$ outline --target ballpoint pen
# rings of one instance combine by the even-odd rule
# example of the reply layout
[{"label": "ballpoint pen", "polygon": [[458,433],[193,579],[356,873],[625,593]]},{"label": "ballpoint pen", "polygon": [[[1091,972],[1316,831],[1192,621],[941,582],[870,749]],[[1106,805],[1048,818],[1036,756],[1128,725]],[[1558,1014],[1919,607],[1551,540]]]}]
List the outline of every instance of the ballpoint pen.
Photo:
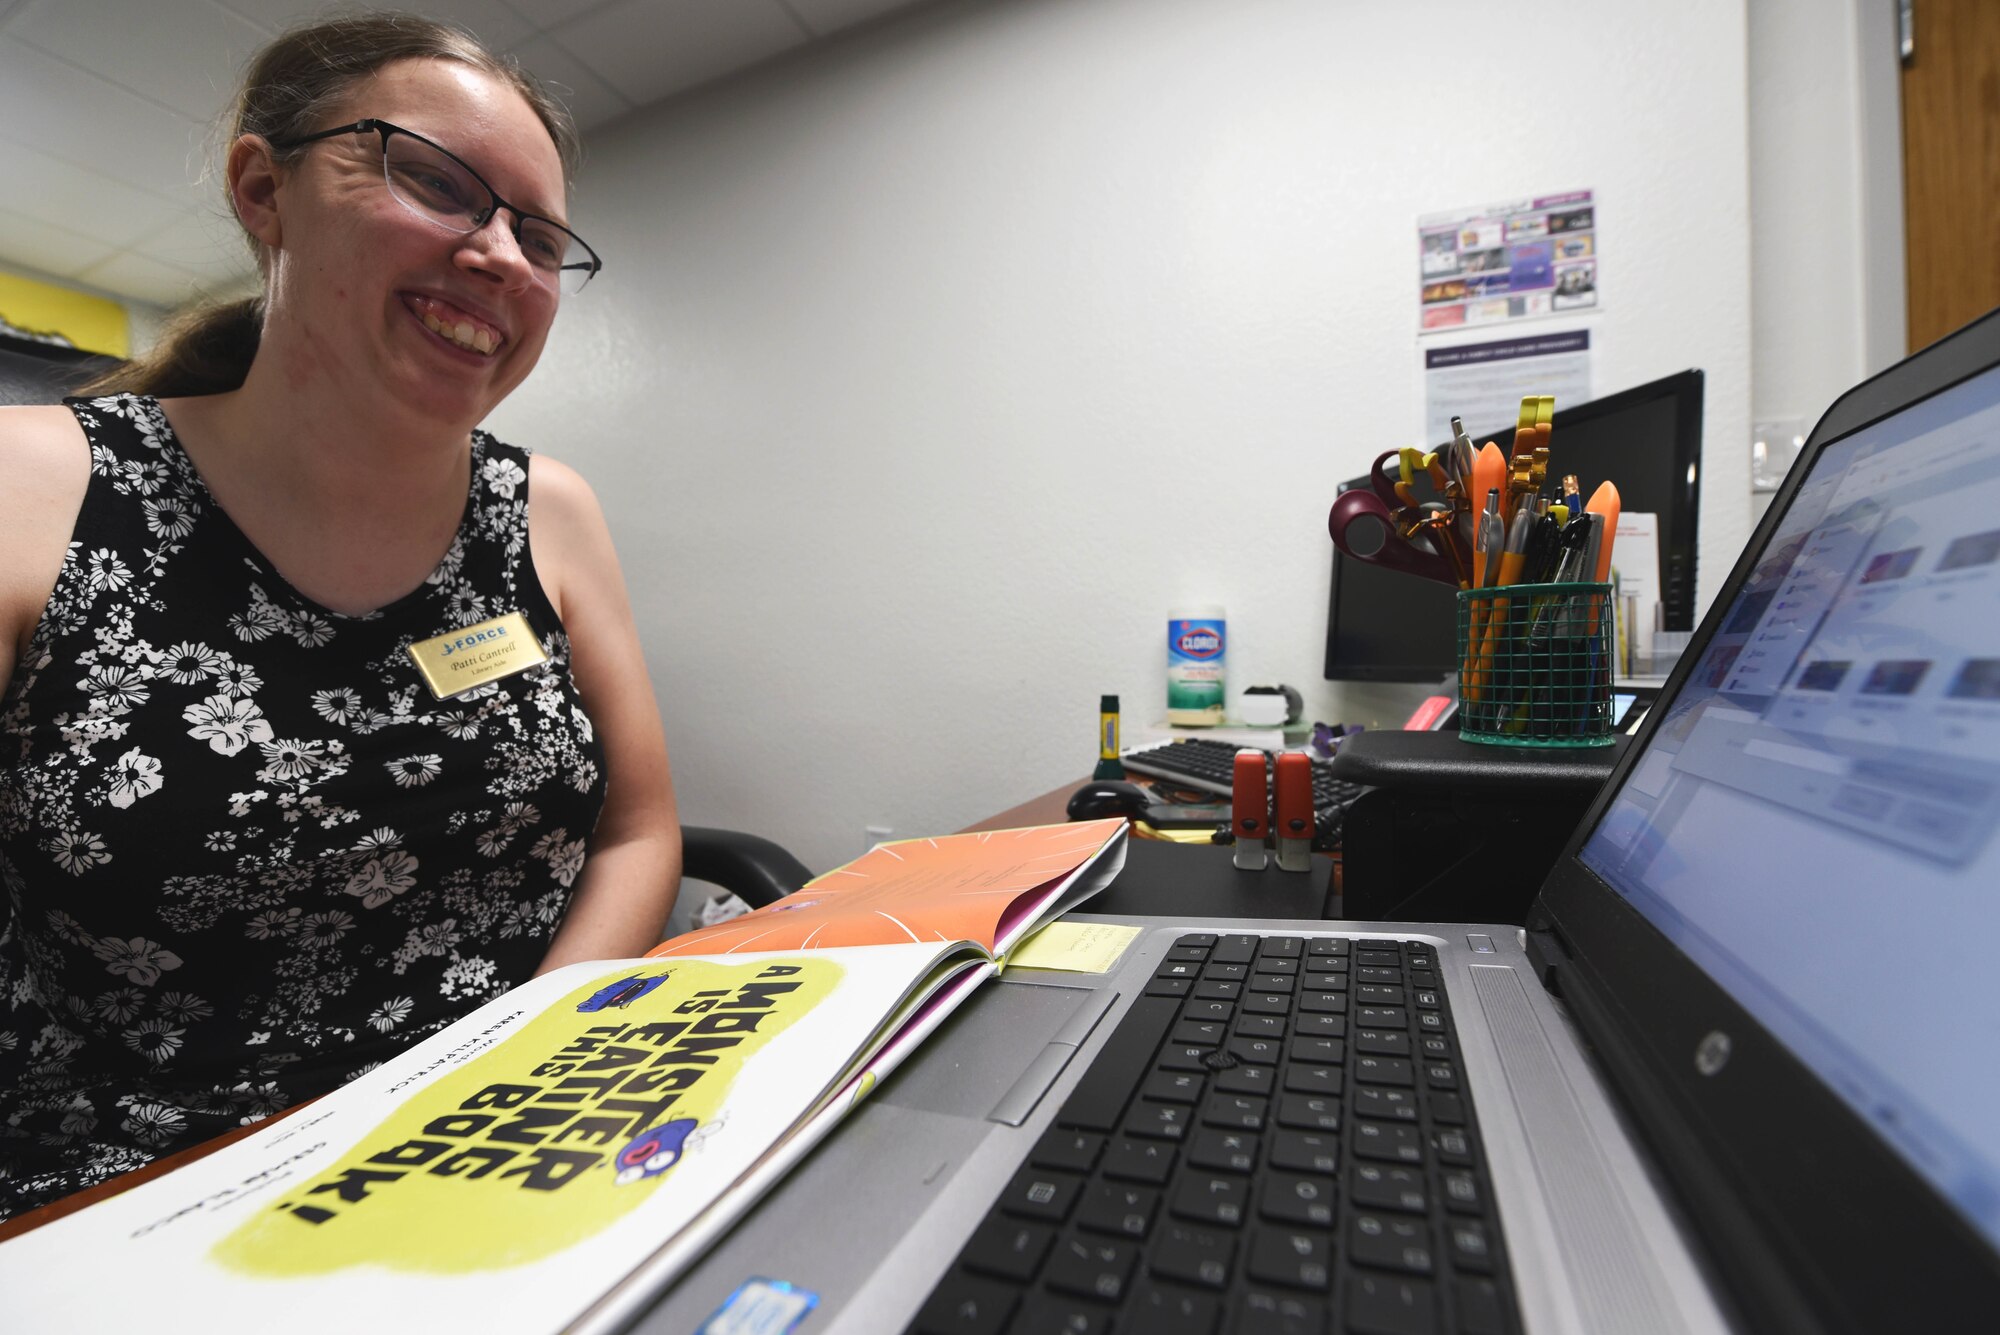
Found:
[{"label": "ballpoint pen", "polygon": [[[1500,492],[1497,487],[1487,489],[1485,509],[1479,515],[1474,557],[1472,588],[1485,589],[1498,583],[1503,562],[1506,525],[1500,514]],[[1492,599],[1472,599],[1469,610],[1464,681],[1469,699],[1476,702],[1479,698],[1484,676],[1483,654],[1488,616],[1492,609]]]}]

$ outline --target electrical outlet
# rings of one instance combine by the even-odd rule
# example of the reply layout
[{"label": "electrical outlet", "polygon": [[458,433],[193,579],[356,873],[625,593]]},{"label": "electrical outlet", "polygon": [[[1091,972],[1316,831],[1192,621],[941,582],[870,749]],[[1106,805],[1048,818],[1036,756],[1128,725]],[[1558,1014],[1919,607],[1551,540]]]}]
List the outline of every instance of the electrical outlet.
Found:
[{"label": "electrical outlet", "polygon": [[883,824],[864,825],[863,836],[863,849],[864,853],[874,848],[876,844],[890,840],[892,836],[892,828]]},{"label": "electrical outlet", "polygon": [[1809,427],[1803,419],[1782,419],[1754,423],[1751,456],[1753,493],[1772,492],[1778,490],[1791,465],[1798,458],[1806,439]]}]

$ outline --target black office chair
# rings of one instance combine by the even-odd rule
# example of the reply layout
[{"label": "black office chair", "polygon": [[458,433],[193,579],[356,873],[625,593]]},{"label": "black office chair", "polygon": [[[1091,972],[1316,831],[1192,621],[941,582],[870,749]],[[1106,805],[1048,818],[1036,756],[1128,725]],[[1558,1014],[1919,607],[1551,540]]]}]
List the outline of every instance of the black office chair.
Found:
[{"label": "black office chair", "polygon": [[[800,888],[811,876],[810,871],[784,848],[759,836],[719,828],[683,826],[684,875],[728,890],[753,907],[762,907]],[[115,359],[0,334],[0,405],[55,404],[84,382],[117,364]]]}]

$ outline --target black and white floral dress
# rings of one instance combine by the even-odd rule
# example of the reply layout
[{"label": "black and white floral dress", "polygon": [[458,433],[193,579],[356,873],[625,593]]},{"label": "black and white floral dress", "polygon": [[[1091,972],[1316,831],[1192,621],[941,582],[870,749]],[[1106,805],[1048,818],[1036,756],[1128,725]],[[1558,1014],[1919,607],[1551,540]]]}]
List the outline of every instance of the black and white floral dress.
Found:
[{"label": "black and white floral dress", "polygon": [[[419,590],[365,617],[336,614],[294,591],[214,503],[154,399],[122,396],[70,403],[92,450],[90,483],[55,590],[0,702],[0,1218],[55,1198],[330,1089],[532,974],[568,904],[604,797],[602,753],[569,673],[569,644],[528,558],[528,453],[475,432],[468,506],[451,550]],[[524,613],[550,661],[443,703],[433,698],[405,650],[409,644],[516,610]]]}]

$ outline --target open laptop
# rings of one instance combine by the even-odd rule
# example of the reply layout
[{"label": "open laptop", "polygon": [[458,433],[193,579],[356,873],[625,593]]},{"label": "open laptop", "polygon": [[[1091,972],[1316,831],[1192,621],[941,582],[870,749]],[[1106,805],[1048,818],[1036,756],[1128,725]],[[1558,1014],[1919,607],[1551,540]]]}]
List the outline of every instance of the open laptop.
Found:
[{"label": "open laptop", "polygon": [[1145,929],[1107,975],[1010,972],[981,994],[699,1265],[663,1291],[642,1271],[598,1305],[583,1326],[656,1332],[1295,1331],[1929,1331],[2000,1327],[2000,837],[2000,311],[1857,387],[1829,409],[1631,748],[1542,889],[1526,926],[1123,920]]}]

